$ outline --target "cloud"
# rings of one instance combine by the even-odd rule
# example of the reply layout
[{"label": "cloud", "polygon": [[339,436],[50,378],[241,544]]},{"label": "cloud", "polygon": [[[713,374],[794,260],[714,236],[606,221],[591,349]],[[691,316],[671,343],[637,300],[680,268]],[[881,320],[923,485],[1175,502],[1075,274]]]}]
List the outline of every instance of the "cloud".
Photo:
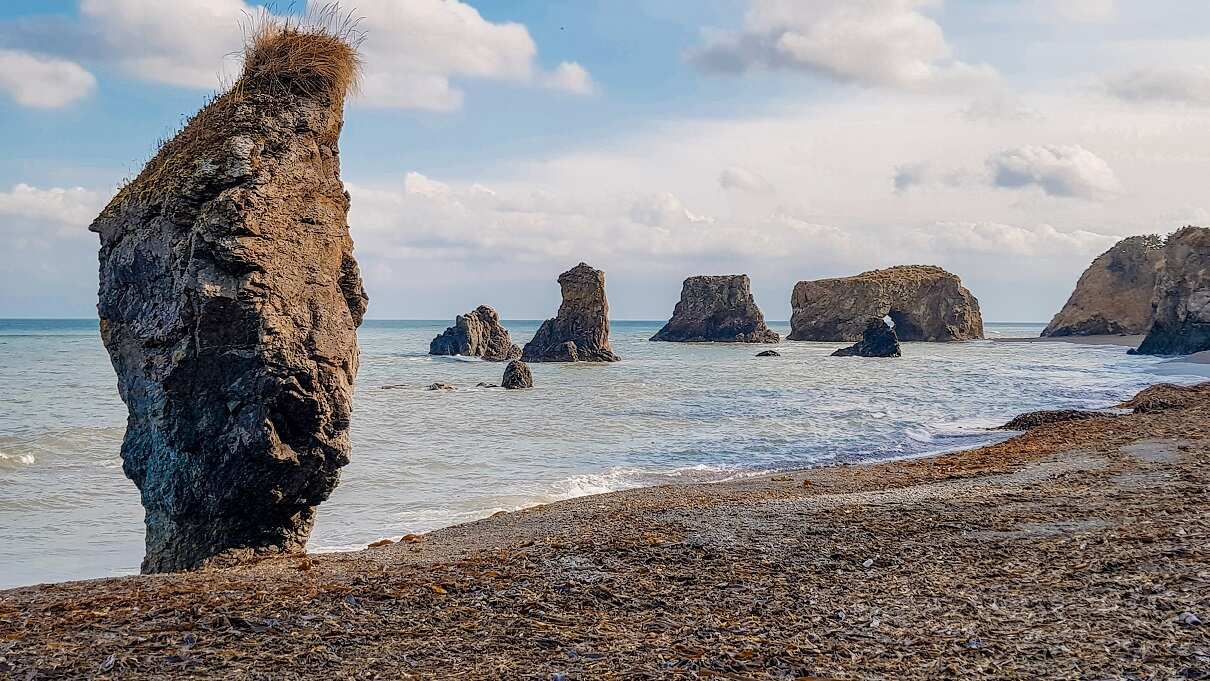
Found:
[{"label": "cloud", "polygon": [[718,179],[719,186],[726,190],[733,190],[756,194],[769,194],[774,193],[775,189],[765,178],[754,172],[741,167],[731,166],[721,172]]},{"label": "cloud", "polygon": [[1123,100],[1144,102],[1151,101],[1175,102],[1199,105],[1210,105],[1210,68],[1202,66],[1184,67],[1153,67],[1141,69],[1108,79],[1105,84],[1108,94]]},{"label": "cloud", "polygon": [[[588,71],[576,62],[564,62],[548,72],[537,63],[537,47],[524,24],[487,21],[475,8],[459,0],[359,0],[355,11],[366,37],[362,47],[364,65],[360,95],[353,102],[374,107],[446,111],[460,109],[465,94],[454,83],[460,79],[479,79],[555,89],[585,96],[597,90]],[[243,37],[241,29],[267,10],[240,0],[81,0],[81,13],[103,57],[115,62],[124,72],[142,80],[184,87],[212,89],[236,76]],[[309,8],[321,6],[322,0],[310,0]]]},{"label": "cloud", "polygon": [[823,75],[841,82],[906,90],[965,90],[996,83],[999,77],[990,66],[969,64],[955,59],[940,25],[920,10],[936,3],[926,0],[751,0],[742,31],[706,33],[704,44],[689,53],[689,60],[705,72],[740,73],[757,68],[798,70]]},{"label": "cloud", "polygon": [[35,108],[60,108],[85,97],[92,93],[96,85],[94,76],[78,64],[68,60],[41,56],[18,50],[0,49],[0,90],[7,92],[19,105]]},{"label": "cloud", "polygon": [[1099,200],[1118,194],[1121,190],[1121,184],[1111,167],[1101,158],[1081,146],[1028,145],[994,154],[987,162],[995,186],[1005,188],[1037,187],[1050,196]]},{"label": "cloud", "polygon": [[63,227],[86,234],[86,227],[103,207],[105,199],[100,193],[79,187],[42,189],[25,183],[15,184],[8,192],[0,192],[0,215],[22,220],[7,220],[9,224],[20,224],[37,223]]}]

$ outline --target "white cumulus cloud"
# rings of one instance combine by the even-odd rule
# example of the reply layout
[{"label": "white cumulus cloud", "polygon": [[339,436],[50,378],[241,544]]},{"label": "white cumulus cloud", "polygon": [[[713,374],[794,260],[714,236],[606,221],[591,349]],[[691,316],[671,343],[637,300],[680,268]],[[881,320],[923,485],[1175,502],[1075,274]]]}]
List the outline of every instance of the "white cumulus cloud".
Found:
[{"label": "white cumulus cloud", "polygon": [[87,235],[85,229],[103,206],[105,199],[100,193],[80,187],[66,188],[57,187],[45,189],[19,182],[6,192],[0,192],[0,215],[18,219],[5,221],[14,225],[28,222],[47,223],[76,230]]},{"label": "white cumulus cloud", "polygon": [[839,81],[909,90],[956,90],[996,82],[997,74],[990,66],[969,64],[954,58],[941,26],[921,10],[935,4],[932,0],[751,0],[742,31],[707,33],[704,44],[690,53],[690,60],[705,71],[736,73],[756,68],[795,69],[824,75]]},{"label": "white cumulus cloud", "polygon": [[1027,145],[993,155],[987,162],[995,186],[1006,188],[1037,187],[1050,196],[1079,198],[1093,200],[1102,199],[1121,192],[1121,183],[1108,163],[1092,152],[1078,145]]},{"label": "white cumulus cloud", "polygon": [[42,56],[19,50],[0,49],[0,90],[7,92],[19,105],[35,108],[60,108],[87,96],[95,89],[96,81],[93,75],[78,64],[69,60]]},{"label": "white cumulus cloud", "polygon": [[737,166],[730,166],[721,172],[718,179],[719,186],[726,190],[734,190],[758,194],[768,194],[774,192],[774,188],[769,181],[756,172]]}]

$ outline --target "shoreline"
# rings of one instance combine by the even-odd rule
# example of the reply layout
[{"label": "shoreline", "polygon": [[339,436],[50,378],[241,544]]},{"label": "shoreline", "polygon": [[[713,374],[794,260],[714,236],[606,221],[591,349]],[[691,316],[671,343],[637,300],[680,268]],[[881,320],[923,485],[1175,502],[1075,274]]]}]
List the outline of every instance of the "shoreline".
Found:
[{"label": "shoreline", "polygon": [[676,670],[753,676],[844,675],[848,678],[933,678],[948,671],[1016,676],[1173,676],[1206,664],[1205,628],[1181,622],[1186,612],[1210,620],[1210,507],[1195,500],[1210,488],[1210,383],[1194,389],[1147,389],[1150,398],[1132,415],[1045,425],[991,446],[911,460],[814,468],[719,483],[641,488],[560,501],[444,529],[372,550],[279,558],[196,573],[125,577],[27,587],[0,592],[0,671],[63,679],[102,673],[173,678],[265,672],[300,678],[373,675],[390,668],[403,677],[428,678],[456,671],[466,676],[660,676]]},{"label": "shoreline", "polygon": [[1145,335],[1090,335],[1088,336],[1034,337],[1016,337],[988,338],[994,342],[1011,343],[1067,343],[1081,345],[1119,346],[1133,348],[1138,346],[1144,339]]}]

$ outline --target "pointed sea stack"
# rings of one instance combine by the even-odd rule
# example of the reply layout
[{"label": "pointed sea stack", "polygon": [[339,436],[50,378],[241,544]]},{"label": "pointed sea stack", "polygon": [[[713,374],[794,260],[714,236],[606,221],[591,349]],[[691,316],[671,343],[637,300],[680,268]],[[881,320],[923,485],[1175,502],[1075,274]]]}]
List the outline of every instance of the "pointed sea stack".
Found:
[{"label": "pointed sea stack", "polygon": [[888,325],[883,319],[870,319],[863,333],[862,340],[852,346],[834,351],[831,356],[836,357],[847,357],[851,356],[868,357],[901,357],[901,350],[895,330]]},{"label": "pointed sea stack", "polygon": [[909,265],[870,271],[855,276],[798,282],[791,298],[792,311],[790,340],[819,341],[860,341],[870,319],[892,318],[898,340],[942,342],[983,338],[983,324],[978,301],[962,284],[959,277],[935,266]]},{"label": "pointed sea stack", "polygon": [[195,115],[113,199],[89,228],[100,235],[99,327],[130,414],[121,453],[124,473],[139,487],[146,513],[145,572],[181,571],[256,555],[302,551],[314,521],[316,506],[330,495],[348,458],[352,389],[358,366],[357,332],[367,305],[347,223],[349,198],[340,179],[338,143],[346,93],[357,77],[358,56],[346,37],[323,30],[269,23],[250,38],[239,80]]},{"label": "pointed sea stack", "polygon": [[620,359],[612,350],[609,341],[608,303],[606,298],[604,273],[584,263],[580,264],[559,276],[558,281],[561,287],[562,301],[556,317],[545,321],[530,342],[525,345],[522,357],[525,362],[614,362]]},{"label": "pointed sea stack", "polygon": [[1163,258],[1163,240],[1156,235],[1127,237],[1096,258],[1080,277],[1072,294],[1060,312],[1056,314],[1041,335],[1045,337],[1100,335],[1129,335],[1145,333],[1150,326],[1152,315],[1152,299],[1159,265]]},{"label": "pointed sea stack", "polygon": [[1166,240],[1152,301],[1152,322],[1144,340],[1137,350],[1138,354],[1161,355],[1185,355],[1210,350],[1210,229],[1190,226],[1177,231]]},{"label": "pointed sea stack", "polygon": [[684,281],[681,296],[668,323],[649,340],[655,341],[701,342],[780,343],[780,336],[767,327],[762,314],[753,299],[749,277],[745,274],[735,275],[705,276],[689,277]]},{"label": "pointed sea stack", "polygon": [[511,342],[509,331],[500,324],[498,314],[492,307],[481,305],[472,311],[456,317],[454,326],[449,327],[431,342],[429,355],[457,355],[475,357],[480,357],[485,360],[501,362],[519,358],[522,350]]}]

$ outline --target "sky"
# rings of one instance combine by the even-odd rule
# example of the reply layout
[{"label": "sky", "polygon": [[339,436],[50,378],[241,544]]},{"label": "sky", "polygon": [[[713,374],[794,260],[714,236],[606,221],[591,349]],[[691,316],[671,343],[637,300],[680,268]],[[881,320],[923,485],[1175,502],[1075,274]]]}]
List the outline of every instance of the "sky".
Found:
[{"label": "sky", "polygon": [[[341,143],[342,175],[353,200],[349,222],[370,300],[370,318],[449,319],[480,304],[494,305],[505,319],[549,318],[558,304],[557,275],[583,260],[605,271],[613,318],[667,319],[687,275],[748,273],[767,319],[787,320],[794,282],[900,264],[937,264],[959,275],[980,300],[988,321],[1046,321],[1060,308],[1087,263],[1122,237],[1210,223],[1210,3],[1166,0],[359,0],[344,3],[360,20],[364,66],[359,93],[349,101]],[[303,12],[304,0],[265,8],[246,0],[5,0],[0,15],[0,317],[94,317],[98,241],[86,228],[124,180],[136,175],[155,147],[238,71],[243,24],[256,12]]]}]

